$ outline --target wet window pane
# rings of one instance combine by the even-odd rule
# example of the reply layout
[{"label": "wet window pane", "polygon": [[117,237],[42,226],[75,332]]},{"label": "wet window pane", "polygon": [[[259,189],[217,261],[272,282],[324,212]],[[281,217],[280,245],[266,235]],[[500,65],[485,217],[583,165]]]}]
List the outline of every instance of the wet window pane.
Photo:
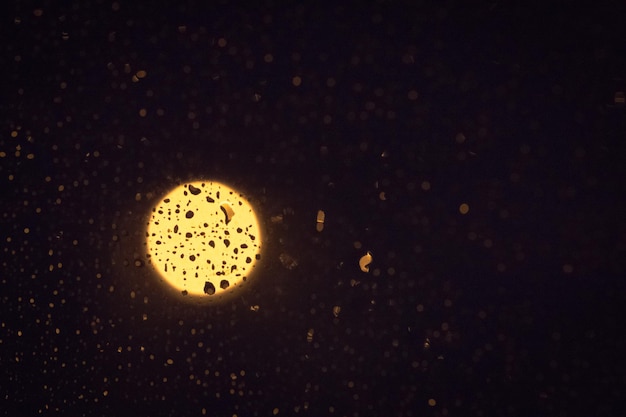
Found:
[{"label": "wet window pane", "polygon": [[358,416],[621,415],[624,377],[618,361],[624,349],[623,307],[626,303],[626,229],[624,220],[626,164],[626,61],[622,35],[626,8],[618,2],[586,8],[498,1],[469,5],[441,2],[284,3],[262,0],[254,5],[181,0],[167,6],[137,1],[9,2],[1,25],[3,61],[0,101],[0,343],[2,408],[21,415]]}]

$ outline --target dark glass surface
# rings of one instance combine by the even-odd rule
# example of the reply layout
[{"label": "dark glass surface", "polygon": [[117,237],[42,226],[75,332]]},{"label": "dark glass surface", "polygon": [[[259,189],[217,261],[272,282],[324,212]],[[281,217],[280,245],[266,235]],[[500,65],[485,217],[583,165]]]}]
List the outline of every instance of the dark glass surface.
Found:
[{"label": "dark glass surface", "polygon": [[[249,7],[224,1],[209,5],[183,0],[164,7],[152,2],[11,2],[0,23],[2,59],[0,114],[0,300],[0,409],[3,415],[334,416],[542,416],[619,415],[626,375],[623,365],[626,242],[625,203],[626,51],[623,25],[626,7],[618,1],[590,8],[534,6],[521,2],[494,1],[463,8],[448,2],[379,2],[285,6],[269,0]],[[147,262],[144,240],[145,225],[152,206],[174,185],[197,179],[222,181],[244,193],[253,203],[264,230],[264,250],[252,285],[228,303],[197,306],[166,294]],[[368,273],[360,271],[359,258],[369,251],[374,258]],[[326,214],[323,232],[316,231],[316,214],[321,208]]]}]

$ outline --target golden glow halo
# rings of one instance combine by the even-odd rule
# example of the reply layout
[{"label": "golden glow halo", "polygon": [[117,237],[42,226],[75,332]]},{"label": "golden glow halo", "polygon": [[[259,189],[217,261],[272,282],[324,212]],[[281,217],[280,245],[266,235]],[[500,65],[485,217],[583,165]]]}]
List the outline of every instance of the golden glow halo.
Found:
[{"label": "golden glow halo", "polygon": [[149,217],[147,232],[147,246],[151,264],[169,285],[184,295],[214,298],[231,293],[247,280],[260,257],[261,243],[261,234],[258,222],[252,206],[240,193],[221,183],[206,181],[197,181],[180,185],[167,194],[153,209]]}]

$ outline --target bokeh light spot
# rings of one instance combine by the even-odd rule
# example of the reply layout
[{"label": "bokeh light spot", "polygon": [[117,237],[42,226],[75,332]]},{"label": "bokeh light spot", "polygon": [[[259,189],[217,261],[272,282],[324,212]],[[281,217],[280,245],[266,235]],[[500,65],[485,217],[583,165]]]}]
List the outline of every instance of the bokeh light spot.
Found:
[{"label": "bokeh light spot", "polygon": [[215,182],[203,182],[199,181],[182,185],[169,192],[153,209],[149,219],[147,234],[147,244],[151,264],[170,286],[183,295],[198,296],[215,296],[236,290],[248,278],[260,256],[261,244],[260,228],[253,209],[249,202],[239,193],[225,185]]}]

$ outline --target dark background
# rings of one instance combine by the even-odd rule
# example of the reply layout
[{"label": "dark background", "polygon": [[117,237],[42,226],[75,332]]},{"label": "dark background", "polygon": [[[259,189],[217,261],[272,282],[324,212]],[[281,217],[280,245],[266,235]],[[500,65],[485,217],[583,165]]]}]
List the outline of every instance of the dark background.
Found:
[{"label": "dark background", "polygon": [[[455,2],[339,2],[333,6],[262,1],[253,6],[221,2],[176,1],[164,7],[152,2],[103,1],[9,1],[0,23],[2,75],[0,82],[0,300],[0,409],[3,415],[416,416],[541,416],[620,415],[626,375],[624,326],[626,233],[625,104],[615,103],[615,92],[626,91],[626,7],[620,0],[590,7],[534,5],[528,2],[492,1],[459,8]],[[164,293],[146,262],[143,230],[150,209],[172,186],[194,179],[220,180],[244,193],[256,206],[265,231],[264,252],[252,287],[233,300],[208,306],[191,305]],[[369,274],[360,271],[357,260],[369,250],[374,258]],[[317,209],[327,212],[324,231],[315,232]],[[282,253],[298,261],[296,268],[280,261]],[[459,213],[461,203],[469,204],[469,214]]]}]

